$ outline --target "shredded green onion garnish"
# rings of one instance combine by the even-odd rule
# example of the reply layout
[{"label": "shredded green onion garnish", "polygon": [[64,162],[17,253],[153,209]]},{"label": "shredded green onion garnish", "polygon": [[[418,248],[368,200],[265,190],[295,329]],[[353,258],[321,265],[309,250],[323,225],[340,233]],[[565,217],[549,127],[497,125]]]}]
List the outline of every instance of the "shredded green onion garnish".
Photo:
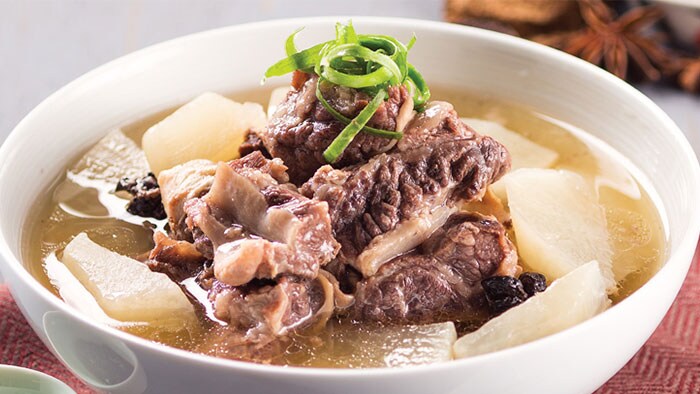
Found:
[{"label": "shredded green onion garnish", "polygon": [[[317,83],[316,95],[319,100],[324,107],[328,110],[331,115],[337,119],[347,124],[351,122],[351,120],[343,115],[330,105],[322,94],[320,87],[321,83]],[[365,126],[361,131],[377,136],[392,139],[399,139],[402,137],[402,133],[400,132],[377,129],[369,126]]]},{"label": "shredded green onion garnish", "polygon": [[[366,125],[388,95],[388,88],[392,86],[405,85],[413,97],[414,108],[421,111],[430,97],[430,91],[421,74],[407,60],[408,52],[416,40],[415,34],[406,45],[392,37],[383,35],[367,35],[357,34],[351,22],[347,24],[336,23],[336,38],[301,51],[295,46],[295,37],[302,29],[295,30],[285,41],[286,57],[273,65],[265,72],[264,79],[275,76],[281,76],[297,70],[316,73],[319,77],[316,93],[317,98],[333,117],[347,125],[324,152],[324,158],[330,163],[335,162],[360,131],[385,138],[399,139],[403,136],[401,132],[373,128]],[[334,84],[360,90],[373,97],[369,104],[352,120],[346,117],[332,107],[323,96],[320,88],[321,82]]]},{"label": "shredded green onion garnish", "polygon": [[358,116],[351,121],[334,140],[323,153],[323,156],[328,163],[333,163],[339,158],[342,153],[352,141],[356,135],[360,132],[376,111],[383,101],[386,95],[386,91],[381,90],[376,95],[358,115]]}]

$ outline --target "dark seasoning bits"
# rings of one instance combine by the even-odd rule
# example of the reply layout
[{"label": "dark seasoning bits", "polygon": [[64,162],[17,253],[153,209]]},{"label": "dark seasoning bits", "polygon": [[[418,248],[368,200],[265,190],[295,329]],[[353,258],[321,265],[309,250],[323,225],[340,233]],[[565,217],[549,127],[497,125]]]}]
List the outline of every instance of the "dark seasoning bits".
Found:
[{"label": "dark seasoning bits", "polygon": [[485,279],[481,282],[490,309],[493,314],[500,314],[511,308],[520,304],[529,298],[546,289],[546,278],[542,274],[530,272],[525,272],[518,278],[507,276],[496,276]]},{"label": "dark seasoning bits", "polygon": [[523,288],[529,297],[533,296],[537,293],[542,292],[546,289],[546,279],[544,275],[539,273],[530,272],[526,272],[520,275],[519,279],[522,284]]},{"label": "dark seasoning bits", "polygon": [[116,192],[125,191],[133,196],[126,208],[127,212],[142,217],[149,217],[161,220],[167,218],[161,199],[161,195],[157,179],[153,173],[148,173],[146,176],[134,179],[124,178],[119,181],[116,187]]}]

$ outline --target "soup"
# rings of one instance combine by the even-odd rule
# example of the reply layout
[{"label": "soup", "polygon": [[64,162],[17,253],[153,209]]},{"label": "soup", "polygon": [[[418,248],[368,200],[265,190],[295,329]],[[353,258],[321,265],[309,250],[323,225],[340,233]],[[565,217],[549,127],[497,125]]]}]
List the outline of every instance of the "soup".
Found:
[{"label": "soup", "polygon": [[[162,319],[139,321],[130,308],[102,298],[104,290],[91,282],[80,250],[65,250],[85,232],[83,251],[93,247],[90,242],[136,261],[158,261],[153,234],[162,233],[200,249],[196,232],[179,238],[165,188],[178,154],[158,152],[148,160],[151,168],[162,167],[157,176],[169,220],[138,216],[124,210],[131,197],[115,190],[117,178],[146,176],[129,170],[131,164],[117,168],[79,158],[36,205],[36,220],[28,226],[24,248],[31,273],[58,296],[94,318],[138,336],[181,349],[217,356],[282,365],[349,368],[412,365],[474,355],[516,344],[501,341],[503,330],[514,329],[537,303],[550,308],[550,314],[557,315],[556,303],[572,293],[567,284],[589,279],[595,314],[630,295],[656,272],[664,257],[665,227],[650,195],[629,172],[616,152],[580,130],[521,106],[477,94],[432,87],[432,102],[448,101],[470,127],[445,125],[455,112],[442,104],[430,104],[407,123],[401,142],[376,146],[367,136],[357,140],[371,149],[344,152],[330,161],[336,169],[291,159],[298,151],[285,151],[282,145],[266,146],[268,156],[285,158],[286,171],[254,150],[229,165],[209,168],[217,178],[195,198],[211,204],[201,209],[223,209],[227,201],[215,202],[212,190],[226,190],[248,209],[233,206],[235,221],[219,219],[228,228],[218,243],[204,221],[196,228],[208,237],[210,258],[186,275],[162,265],[148,264],[152,270],[167,273],[194,305],[193,320]],[[442,189],[453,188],[416,221],[398,215],[384,224],[375,218],[376,236],[360,244],[348,229],[337,225],[347,214],[335,202],[354,192],[337,179],[358,179],[371,163],[379,162],[373,179],[384,179],[381,170],[400,165],[396,160],[417,156],[425,147],[461,155],[451,163],[449,181],[426,180],[439,192],[421,192],[422,201],[433,201]],[[275,238],[267,227],[246,225],[246,218],[262,200],[240,193],[265,181],[266,212],[291,203],[294,223],[323,223],[324,208],[334,237],[309,246],[299,242],[302,237]],[[249,336],[269,315],[253,318],[254,304],[285,289],[295,289],[284,296],[307,294],[302,317],[291,321],[295,306],[289,306],[270,340],[256,341]],[[479,141],[479,164],[498,172],[494,157],[501,147],[480,134],[502,136],[517,169],[504,177],[493,175],[473,193],[475,175],[459,175],[454,163],[467,163],[475,153],[471,144],[457,153],[446,148],[453,142],[469,144]],[[186,117],[185,111],[170,109],[119,127],[126,137],[149,152],[145,133]],[[412,131],[437,128],[456,127],[463,136],[432,145],[429,139],[422,139],[418,148],[398,145],[412,143]],[[267,103],[271,88],[230,94],[232,101]],[[571,196],[561,204],[555,200],[548,210],[568,213],[561,220],[537,208],[551,196]],[[465,251],[476,253],[467,262],[488,273],[472,278],[457,255]],[[257,256],[270,248],[288,257],[270,274],[269,255]],[[397,288],[412,297],[397,309],[391,290]],[[398,174],[418,184],[410,161]],[[379,198],[393,194],[391,188],[373,185],[370,189]],[[409,200],[408,182],[397,181],[400,198]],[[472,185],[459,192],[465,197],[446,203],[468,178]],[[257,215],[280,226],[302,226],[283,220]],[[91,179],[74,175],[86,169],[102,171]],[[550,328],[556,331],[591,316],[586,315]],[[326,229],[292,228],[319,237]],[[544,264],[554,255],[570,264]],[[229,161],[210,152],[202,154],[213,161]],[[187,182],[174,173],[171,188]],[[415,231],[396,234],[408,222]],[[295,90],[317,82],[307,77]],[[394,131],[400,129],[398,112],[392,121]],[[331,105],[341,102],[342,93],[329,99]],[[310,263],[299,256],[303,252],[314,256]],[[314,291],[320,291],[326,300],[314,300]],[[249,260],[260,262],[251,275]],[[495,337],[479,329],[488,324]],[[164,243],[160,250],[182,245]],[[550,237],[550,226],[562,236]],[[497,257],[484,255],[498,247]],[[286,93],[285,101],[301,100]],[[322,312],[331,297],[331,311]],[[222,291],[217,288],[211,281],[224,283]],[[159,282],[164,294],[172,289]],[[282,127],[284,119],[267,127]],[[429,165],[420,174],[433,174]],[[420,282],[427,291],[407,282]],[[225,98],[207,98],[221,104]],[[578,272],[577,281],[566,278]],[[432,116],[443,116],[433,124]]]}]

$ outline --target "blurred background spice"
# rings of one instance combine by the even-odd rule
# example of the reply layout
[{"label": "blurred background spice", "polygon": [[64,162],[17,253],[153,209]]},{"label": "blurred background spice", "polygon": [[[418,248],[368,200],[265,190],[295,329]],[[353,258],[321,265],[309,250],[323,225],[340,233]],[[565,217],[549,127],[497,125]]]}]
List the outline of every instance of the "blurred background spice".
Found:
[{"label": "blurred background spice", "polygon": [[[565,1],[557,0],[446,0],[445,19],[451,22],[489,29],[517,36],[557,48],[597,65],[630,82],[660,82],[674,84],[689,92],[700,93],[700,3],[684,5],[682,0],[647,2],[588,0]],[[679,12],[688,18],[677,18]]]}]

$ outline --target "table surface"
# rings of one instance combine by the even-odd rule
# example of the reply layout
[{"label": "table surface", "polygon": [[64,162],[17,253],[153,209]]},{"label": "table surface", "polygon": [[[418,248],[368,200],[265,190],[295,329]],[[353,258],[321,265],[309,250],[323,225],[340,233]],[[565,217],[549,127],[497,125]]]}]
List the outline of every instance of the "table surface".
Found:
[{"label": "table surface", "polygon": [[[370,15],[404,17],[440,20],[442,15],[442,0],[355,0],[351,2],[302,0],[249,0],[206,1],[186,0],[102,0],[98,1],[54,0],[0,0],[0,121],[0,142],[4,141],[11,130],[34,106],[63,85],[93,68],[112,59],[149,45],[185,34],[228,25],[275,18],[328,15]],[[642,90],[674,119],[688,137],[696,152],[700,152],[700,97],[687,95],[666,87],[642,86]],[[600,392],[616,392],[621,387],[622,374],[630,377],[643,375],[645,369],[632,362]],[[655,344],[653,337],[645,349]],[[694,362],[699,363],[696,351]]]}]

